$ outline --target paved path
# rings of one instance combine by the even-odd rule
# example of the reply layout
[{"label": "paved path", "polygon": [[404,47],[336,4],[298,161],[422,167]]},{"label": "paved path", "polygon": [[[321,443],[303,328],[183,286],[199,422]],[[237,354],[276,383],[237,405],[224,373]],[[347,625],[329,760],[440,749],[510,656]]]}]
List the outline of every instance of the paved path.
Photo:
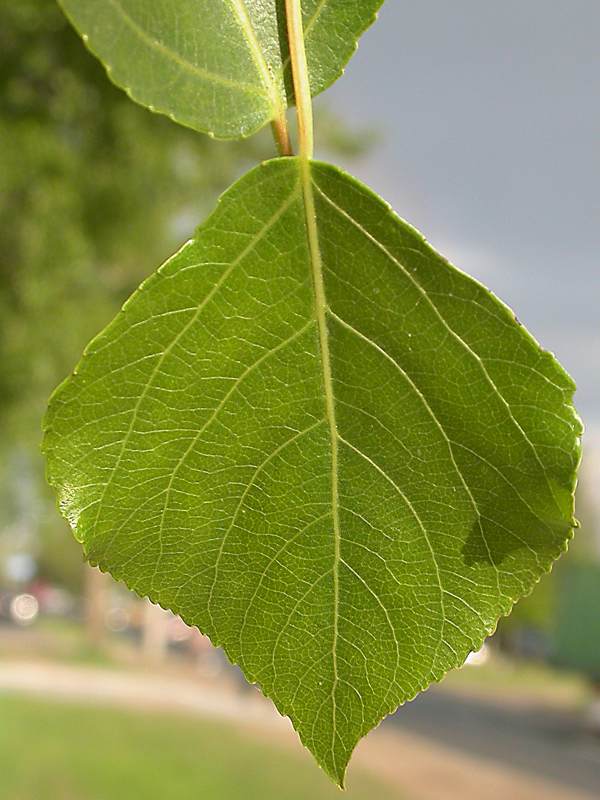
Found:
[{"label": "paved path", "polygon": [[205,717],[214,717],[266,727],[280,727],[288,725],[257,692],[235,692],[229,685],[202,683],[196,680],[144,672],[69,665],[50,662],[7,661],[0,661],[0,690],[13,691],[86,703],[190,713]]},{"label": "paved path", "polygon": [[562,710],[550,710],[525,705],[520,708],[513,703],[505,706],[434,688],[402,708],[389,720],[386,726],[417,735],[444,747],[521,770],[528,775],[548,779],[565,787],[590,793],[593,797],[600,798],[600,737],[591,733],[577,714]]}]

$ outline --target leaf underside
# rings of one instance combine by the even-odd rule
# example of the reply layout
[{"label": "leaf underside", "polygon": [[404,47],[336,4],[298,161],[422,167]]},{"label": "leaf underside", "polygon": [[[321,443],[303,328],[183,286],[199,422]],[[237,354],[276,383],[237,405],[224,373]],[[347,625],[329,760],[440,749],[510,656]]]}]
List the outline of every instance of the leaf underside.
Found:
[{"label": "leaf underside", "polygon": [[[139,103],[193,129],[226,139],[250,135],[272,120],[281,117],[294,101],[285,20],[285,0],[97,0],[59,0],[63,9],[90,49],[104,64],[112,80]],[[319,94],[339,77],[355,49],[358,38],[373,21],[383,0],[302,0],[306,47],[312,94]]]},{"label": "leaf underside", "polygon": [[[108,328],[91,343],[76,371],[54,394],[47,417],[45,439],[49,478],[89,560],[209,635],[292,721],[301,738],[325,770],[341,784],[353,747],[386,715],[464,661],[564,550],[573,526],[573,490],[579,454],[580,423],[571,404],[574,384],[550,354],[542,350],[504,305],[475,281],[452,267],[366,187],[331,166],[313,162],[305,173],[297,159],[276,159],[253,170],[230,189],[195,237],[143,284]],[[306,222],[307,199],[315,203],[313,238]]]}]

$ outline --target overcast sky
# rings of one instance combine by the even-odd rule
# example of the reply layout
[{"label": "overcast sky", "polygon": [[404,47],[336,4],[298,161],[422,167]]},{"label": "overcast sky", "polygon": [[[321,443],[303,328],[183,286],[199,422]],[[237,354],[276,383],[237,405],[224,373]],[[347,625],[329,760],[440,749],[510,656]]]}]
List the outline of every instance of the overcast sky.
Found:
[{"label": "overcast sky", "polygon": [[577,405],[591,434],[598,435],[600,424],[600,1],[594,0],[387,0],[375,26],[367,33],[345,76],[327,94],[327,102],[353,127],[373,125],[383,137],[367,159],[346,166],[385,197],[403,217],[420,229],[433,245],[458,266],[481,280],[510,305],[545,348],[553,350],[578,383]]}]

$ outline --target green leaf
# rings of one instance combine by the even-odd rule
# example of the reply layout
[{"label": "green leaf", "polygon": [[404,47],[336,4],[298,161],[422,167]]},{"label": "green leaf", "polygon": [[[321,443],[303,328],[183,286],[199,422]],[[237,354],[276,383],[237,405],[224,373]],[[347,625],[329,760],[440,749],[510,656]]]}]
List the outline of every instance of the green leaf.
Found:
[{"label": "green leaf", "polygon": [[61,507],[92,562],[209,635],[276,704],[326,771],[341,784],[354,745],[382,718],[465,660],[559,556],[571,535],[575,473],[579,457],[580,423],[571,404],[574,384],[550,354],[543,351],[503,304],[476,282],[451,266],[368,189],[330,165],[280,158],[256,168],[231,188],[195,237],[140,287],[111,325],[92,342],[76,371],[55,393],[47,416],[45,442],[49,479],[59,492]]},{"label": "green leaf", "polygon": [[[220,138],[236,138],[254,133],[271,120],[280,119],[293,98],[285,15],[285,0],[104,0],[59,0],[65,12],[91,50],[104,64],[112,80],[138,102],[154,111],[166,114],[179,123]],[[357,39],[372,22],[383,0],[302,0],[307,55],[313,95],[321,92],[337,79],[356,48]]]}]

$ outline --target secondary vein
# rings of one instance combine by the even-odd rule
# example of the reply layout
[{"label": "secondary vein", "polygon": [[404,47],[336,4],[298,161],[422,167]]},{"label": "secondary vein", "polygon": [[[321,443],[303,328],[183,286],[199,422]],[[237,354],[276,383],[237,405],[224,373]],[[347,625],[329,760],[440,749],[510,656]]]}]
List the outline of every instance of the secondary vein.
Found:
[{"label": "secondary vein", "polygon": [[255,85],[245,83],[211,71],[189,61],[162,42],[149,35],[125,10],[118,0],[109,0],[110,4],[121,17],[123,21],[146,46],[157,51],[175,63],[181,68],[194,74],[204,80],[226,86],[247,93],[264,96]]},{"label": "secondary vein", "polygon": [[231,7],[239,25],[242,33],[248,45],[253,60],[260,74],[261,79],[270,99],[274,111],[279,116],[281,113],[283,104],[281,94],[278,90],[271,72],[266,61],[261,47],[247,9],[244,0],[230,0]]}]

